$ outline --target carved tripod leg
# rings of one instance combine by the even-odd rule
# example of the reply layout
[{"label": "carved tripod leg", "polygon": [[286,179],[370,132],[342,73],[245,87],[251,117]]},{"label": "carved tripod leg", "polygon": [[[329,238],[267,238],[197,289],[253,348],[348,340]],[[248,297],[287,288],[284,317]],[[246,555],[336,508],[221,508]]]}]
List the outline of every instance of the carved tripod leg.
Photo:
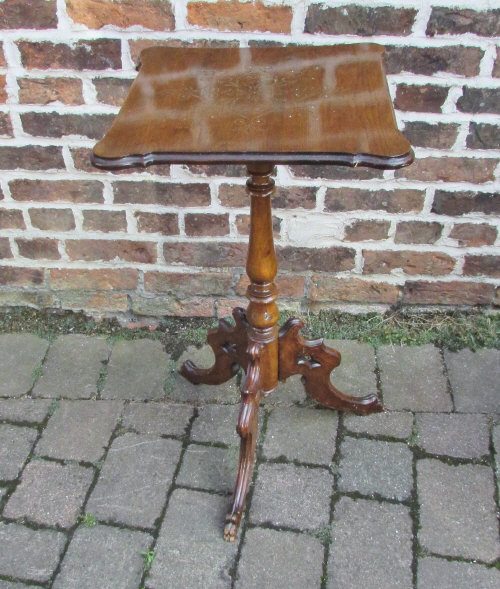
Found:
[{"label": "carved tripod leg", "polygon": [[233,326],[225,320],[219,320],[219,327],[209,330],[207,337],[207,342],[212,348],[215,355],[214,365],[208,369],[198,368],[192,361],[188,360],[182,365],[180,372],[185,378],[194,384],[222,384],[234,376],[240,366],[246,369],[247,359],[246,351],[248,343],[247,329],[248,325],[243,308],[235,308],[232,313],[236,324]]},{"label": "carved tripod leg", "polygon": [[330,372],[340,364],[341,356],[339,352],[326,346],[321,339],[310,341],[304,339],[299,333],[304,323],[298,319],[290,319],[280,331],[279,340],[279,379],[284,380],[294,374],[301,374],[307,394],[319,403],[330,408],[362,414],[366,414],[383,410],[383,405],[377,395],[371,394],[364,397],[355,397],[344,394],[334,387],[330,381]]},{"label": "carved tripod leg", "polygon": [[230,508],[227,513],[224,531],[224,540],[231,542],[235,541],[245,505],[249,484],[253,468],[258,425],[259,404],[262,396],[260,362],[259,353],[263,348],[259,343],[251,342],[248,349],[249,362],[245,382],[241,391],[241,405],[238,419],[237,430],[241,438],[238,472]]}]

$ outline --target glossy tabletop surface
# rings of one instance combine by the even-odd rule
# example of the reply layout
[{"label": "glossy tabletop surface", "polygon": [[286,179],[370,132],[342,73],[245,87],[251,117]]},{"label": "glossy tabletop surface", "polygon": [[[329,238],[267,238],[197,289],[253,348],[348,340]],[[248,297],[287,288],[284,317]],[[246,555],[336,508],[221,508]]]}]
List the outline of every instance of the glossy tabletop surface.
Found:
[{"label": "glossy tabletop surface", "polygon": [[94,147],[93,164],[107,168],[119,168],[156,163],[228,162],[325,163],[395,168],[409,164],[413,158],[410,144],[397,128],[382,64],[383,47],[369,43],[348,45],[235,48],[200,48],[152,47],[142,51],[140,71],[107,135]]}]

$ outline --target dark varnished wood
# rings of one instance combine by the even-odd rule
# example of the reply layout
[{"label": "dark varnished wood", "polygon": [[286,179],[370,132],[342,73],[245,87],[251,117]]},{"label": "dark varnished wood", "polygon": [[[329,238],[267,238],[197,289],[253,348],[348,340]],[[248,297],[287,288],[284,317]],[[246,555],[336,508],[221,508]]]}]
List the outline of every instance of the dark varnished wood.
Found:
[{"label": "dark varnished wood", "polygon": [[140,70],[119,113],[107,134],[94,148],[93,161],[96,166],[110,169],[164,163],[217,162],[324,163],[395,168],[410,164],[413,156],[410,144],[397,129],[382,64],[383,46],[367,43],[336,46],[306,46],[235,48],[195,48],[151,47],[142,52]]}]

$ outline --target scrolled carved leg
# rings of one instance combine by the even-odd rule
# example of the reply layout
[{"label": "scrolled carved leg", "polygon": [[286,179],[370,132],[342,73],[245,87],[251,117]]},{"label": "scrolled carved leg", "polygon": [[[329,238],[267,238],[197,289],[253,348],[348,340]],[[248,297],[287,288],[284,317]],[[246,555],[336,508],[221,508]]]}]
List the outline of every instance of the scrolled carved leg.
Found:
[{"label": "scrolled carved leg", "polygon": [[247,358],[246,350],[248,345],[248,338],[247,334],[248,324],[246,319],[245,312],[242,308],[234,308],[233,315],[235,322],[234,326],[223,319],[219,321],[218,327],[210,330],[207,335],[207,342],[212,347],[215,357],[214,365],[208,369],[199,368],[190,360],[186,361],[180,369],[180,373],[193,384],[221,384],[232,378],[236,373],[239,366],[246,370]]},{"label": "scrolled carved leg", "polygon": [[363,397],[355,397],[344,394],[332,385],[330,379],[330,372],[340,364],[341,356],[339,352],[328,347],[324,343],[322,339],[307,341],[298,333],[303,326],[303,322],[298,319],[291,319],[280,329],[279,342],[279,379],[283,381],[293,374],[301,374],[307,394],[321,404],[327,407],[343,411],[349,411],[359,414],[365,414],[382,411],[383,407],[381,400],[374,394]]}]

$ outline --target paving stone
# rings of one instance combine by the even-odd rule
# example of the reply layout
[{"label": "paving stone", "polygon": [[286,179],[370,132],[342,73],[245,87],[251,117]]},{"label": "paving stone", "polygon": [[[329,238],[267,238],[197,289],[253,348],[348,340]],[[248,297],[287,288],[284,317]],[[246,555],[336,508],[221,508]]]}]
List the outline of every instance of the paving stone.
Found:
[{"label": "paving stone", "polygon": [[237,376],[220,385],[194,385],[188,381],[179,373],[179,369],[186,360],[191,360],[201,368],[208,368],[212,366],[214,362],[214,355],[210,346],[206,345],[199,349],[191,345],[181,356],[177,362],[167,389],[167,396],[173,400],[187,402],[208,402],[232,404],[239,404],[240,398],[239,389],[237,383]]},{"label": "paving stone", "polygon": [[374,436],[385,436],[397,439],[406,439],[411,436],[413,427],[413,415],[408,412],[403,412],[385,411],[364,416],[360,416],[352,414],[346,414],[344,417],[344,425],[350,431],[357,433],[363,433]]},{"label": "paving stone", "polygon": [[0,503],[3,497],[6,493],[8,489],[7,487],[0,487]]},{"label": "paving stone", "polygon": [[279,382],[276,390],[272,393],[263,399],[263,404],[271,406],[291,406],[297,403],[303,403],[309,400],[308,396],[304,388],[300,375],[293,375],[284,382]]},{"label": "paving stone", "polygon": [[482,565],[470,563],[449,561],[433,557],[428,557],[419,560],[417,577],[418,581],[418,589],[450,589],[497,589],[500,585],[500,571],[496,568],[488,568]]},{"label": "paving stone", "polygon": [[333,477],[327,470],[320,468],[310,468],[286,464],[264,464],[260,465],[252,501],[250,516],[251,521],[255,523],[270,523],[280,526],[285,526],[304,530],[315,529],[328,525],[330,501],[333,484]]},{"label": "paving stone", "polygon": [[93,462],[101,458],[108,443],[123,406],[122,402],[110,401],[94,401],[90,400],[68,401],[63,400],[56,411],[49,420],[36,449],[36,455],[69,460]]},{"label": "paving stone", "polygon": [[285,588],[292,589],[312,589],[321,587],[322,568],[324,552],[323,547],[318,539],[308,535],[289,532],[280,532],[270,529],[251,528],[246,534],[238,569],[235,587],[239,589]]},{"label": "paving stone", "polygon": [[387,498],[402,500],[409,499],[413,487],[412,468],[412,454],[407,445],[402,443],[360,439],[356,439],[346,436],[342,443],[338,486],[341,491],[359,492],[364,495],[370,495],[377,494]]},{"label": "paving stone", "polygon": [[89,398],[97,393],[97,384],[103,364],[109,358],[109,346],[104,338],[92,337],[79,334],[60,335],[51,346],[43,366],[43,373],[33,389],[33,395],[43,397]]},{"label": "paving stone", "polygon": [[238,544],[223,542],[222,537],[227,501],[226,497],[191,490],[177,489],[171,496],[155,549],[155,557],[150,574],[145,584],[148,589],[183,587],[191,589],[229,589],[231,585],[230,571],[235,558]]},{"label": "paving stone", "polygon": [[500,556],[500,545],[498,537],[498,524],[494,496],[494,483],[492,470],[488,467],[479,465],[465,465],[451,466],[434,459],[424,459],[417,462],[417,485],[420,508],[420,520],[419,541],[424,549],[435,554],[475,559],[491,562]]},{"label": "paving stone", "polygon": [[40,582],[45,582],[49,580],[57,566],[59,558],[66,541],[66,537],[63,533],[51,530],[33,530],[14,523],[8,524],[0,522],[0,570],[0,575]]},{"label": "paving stone", "polygon": [[413,585],[412,580],[412,523],[408,507],[404,506],[360,499],[356,500],[343,496],[336,505],[332,527],[332,540],[329,557],[327,589],[363,589],[367,587],[380,588],[388,587],[402,589],[411,589]]},{"label": "paving stone", "polygon": [[374,348],[370,345],[350,340],[325,340],[325,344],[340,352],[342,357],[340,365],[331,372],[331,380],[335,387],[345,393],[354,396],[364,396],[371,393],[377,393],[376,374],[376,364]]},{"label": "paving stone", "polygon": [[[240,438],[236,431],[236,426],[240,408],[239,405],[207,405],[199,408],[199,413],[193,424],[191,431],[191,439],[195,441],[208,442],[217,442],[229,445],[239,445]],[[261,411],[259,416],[261,419],[263,411]]]},{"label": "paving stone", "polygon": [[483,349],[475,352],[465,349],[455,353],[445,350],[445,360],[454,398],[456,410],[463,412],[500,412],[500,351],[491,349]]},{"label": "paving stone", "polygon": [[0,399],[0,420],[24,423],[41,423],[47,415],[51,406],[52,401],[48,399]]},{"label": "paving stone", "polygon": [[13,397],[19,397],[30,391],[38,374],[38,370],[45,356],[49,343],[45,340],[30,334],[2,334],[0,338],[0,373],[2,377],[0,383],[0,396]]},{"label": "paving stone", "polygon": [[167,435],[180,436],[184,435],[188,423],[193,414],[193,407],[179,404],[150,402],[151,403],[131,403],[125,407],[123,414],[122,423],[124,427],[132,429],[139,433],[151,435]]},{"label": "paving stone", "polygon": [[335,411],[310,408],[290,407],[288,408],[275,408],[269,416],[263,450],[266,458],[277,458],[282,456],[288,460],[296,460],[301,462],[328,465],[331,463],[335,450],[338,420],[338,415]]},{"label": "paving stone", "polygon": [[489,447],[490,437],[488,416],[479,414],[417,414],[417,444],[428,453],[463,458],[478,458],[489,454]]},{"label": "paving stone", "polygon": [[76,530],[63,560],[60,572],[57,576],[53,585],[53,589],[96,589],[96,579],[99,589],[134,589],[139,586],[144,566],[144,559],[141,553],[149,551],[153,538],[147,533],[98,525],[92,528],[80,527]]},{"label": "paving stone", "polygon": [[378,356],[384,403],[388,409],[422,411],[451,411],[453,407],[450,395],[447,390],[447,383],[444,373],[440,353],[438,349],[431,344],[420,346],[381,346],[378,351]]},{"label": "paving stone", "polygon": [[93,478],[94,474],[93,469],[71,464],[62,465],[58,463],[40,460],[36,460],[29,463],[25,468],[22,475],[21,482],[8,501],[4,509],[3,516],[14,519],[25,518],[34,523],[43,525],[58,526],[65,528],[71,527],[75,522]]},{"label": "paving stone", "polygon": [[229,492],[233,490],[238,466],[238,462],[239,450],[236,446],[232,446],[228,449],[196,444],[191,444],[187,448],[183,458],[182,466],[176,480],[176,484],[202,489]]},{"label": "paving stone", "polygon": [[495,462],[497,479],[498,495],[500,498],[500,425],[496,425],[493,429],[493,444],[495,451]]},{"label": "paving stone", "polygon": [[109,362],[107,375],[101,397],[109,399],[129,399],[134,400],[159,399],[164,397],[164,387],[169,371],[169,357],[164,351],[160,342],[147,339],[128,341],[119,341],[114,345]]},{"label": "paving stone", "polygon": [[150,437],[133,433],[127,433],[115,439],[108,452],[97,483],[86,506],[86,511],[95,515],[100,520],[145,527],[152,527],[156,519],[160,515],[181,451],[181,443],[175,440]]},{"label": "paving stone", "polygon": [[0,424],[0,480],[12,480],[16,479],[38,435],[37,429],[6,424]]},{"label": "paving stone", "polygon": [[37,587],[37,586],[29,584],[29,585],[22,583],[15,582],[5,581],[0,580],[0,589],[26,589],[26,587]]}]

